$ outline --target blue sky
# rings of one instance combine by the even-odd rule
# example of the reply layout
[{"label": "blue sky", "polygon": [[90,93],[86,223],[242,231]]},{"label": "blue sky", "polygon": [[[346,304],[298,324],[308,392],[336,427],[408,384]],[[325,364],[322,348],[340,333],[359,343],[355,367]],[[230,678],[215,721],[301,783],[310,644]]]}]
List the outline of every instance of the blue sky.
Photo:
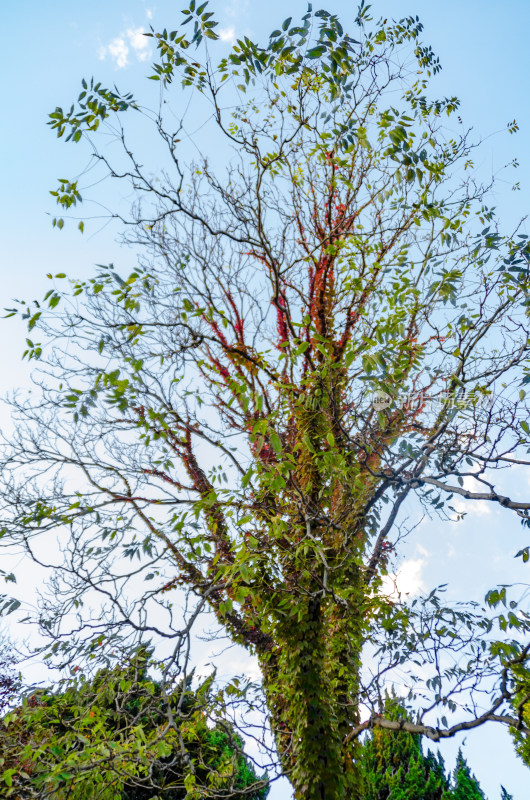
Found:
[{"label": "blue sky", "polygon": [[[48,287],[45,273],[62,271],[75,276],[90,274],[93,264],[113,261],[126,271],[134,255],[117,247],[114,228],[91,222],[82,236],[71,224],[60,232],[50,226],[55,207],[49,193],[59,177],[72,177],[82,170],[85,156],[79,147],[64,144],[46,126],[47,115],[57,105],[67,106],[78,95],[81,78],[92,76],[126,90],[153,86],[144,79],[150,63],[149,41],[140,35],[149,26],[176,27],[184,4],[158,0],[112,0],[80,4],[59,0],[22,0],[5,6],[2,12],[5,32],[2,54],[4,120],[1,129],[3,190],[0,196],[3,256],[0,307],[10,306],[13,297],[39,298]],[[440,3],[412,0],[382,0],[372,4],[375,15],[401,16],[418,13],[425,25],[424,37],[441,58],[443,69],[437,80],[438,94],[456,94],[462,99],[461,116],[485,141],[478,164],[483,176],[500,173],[495,199],[501,218],[509,225],[529,211],[530,164],[529,137],[530,130],[528,32],[530,28],[530,4],[526,1],[450,0]],[[495,581],[527,581],[529,570],[512,556],[527,540],[516,519],[497,509],[488,512],[471,504],[466,521],[455,526],[435,521],[424,524],[410,538],[401,577],[404,588],[416,591],[450,579],[478,600]],[[528,772],[514,757],[507,735],[499,738],[485,730],[467,737],[466,753],[490,800],[498,799],[500,781],[520,800],[527,798]],[[305,13],[306,3],[301,0],[270,0],[266,3],[250,0],[210,2],[220,21],[221,34],[227,43],[236,35],[265,35],[287,16]],[[24,344],[23,329],[12,321],[3,322],[3,367],[0,373],[0,394],[28,383],[28,369],[19,361]],[[509,473],[503,488],[520,496],[530,493],[529,475]],[[355,3],[336,0],[322,5],[341,14],[345,28],[355,15]],[[507,123],[516,118],[521,130],[515,137],[507,134]],[[289,795],[285,789],[275,788],[270,800],[283,800]],[[517,156],[521,166],[498,173]],[[447,746],[448,761],[452,760],[458,742]],[[520,181],[521,191],[511,191],[514,181]]]}]

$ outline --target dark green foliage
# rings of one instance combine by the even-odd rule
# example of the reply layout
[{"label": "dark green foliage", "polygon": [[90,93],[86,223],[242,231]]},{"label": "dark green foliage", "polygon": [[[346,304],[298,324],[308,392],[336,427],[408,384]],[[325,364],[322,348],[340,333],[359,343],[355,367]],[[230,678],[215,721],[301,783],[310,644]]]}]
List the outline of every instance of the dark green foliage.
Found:
[{"label": "dark green foliage", "polygon": [[515,744],[517,752],[526,765],[530,767],[530,739],[524,732],[523,728],[530,726],[530,670],[522,659],[517,659],[513,665],[511,673],[513,693],[511,701],[512,708],[518,721],[517,725],[510,728]]},{"label": "dark green foliage", "polygon": [[5,711],[12,703],[20,690],[21,684],[20,676],[16,669],[16,659],[14,658],[12,644],[6,639],[0,637],[0,713]]},{"label": "dark green foliage", "polygon": [[365,774],[365,800],[446,800],[448,784],[441,755],[437,757],[430,751],[424,756],[419,737],[403,732],[396,733],[377,728],[363,746],[363,758]]},{"label": "dark green foliage", "polygon": [[[435,754],[430,750],[424,754],[420,737],[403,731],[397,732],[376,727],[363,743],[360,755],[363,766],[364,790],[363,800],[487,800],[477,780],[471,771],[461,751],[459,751],[455,768],[451,776],[447,776],[443,759],[440,753]],[[394,720],[406,718],[406,712],[392,696],[386,701],[385,716]],[[501,800],[513,800],[502,786]]]},{"label": "dark green foliage", "polygon": [[242,749],[243,741],[225,720],[209,721],[211,679],[193,691],[190,678],[171,687],[165,687],[148,676],[146,651],[139,651],[129,663],[99,671],[93,679],[69,682],[61,692],[38,691],[30,695],[22,705],[5,716],[0,727],[0,760],[4,797],[45,797],[50,800],[83,800],[96,797],[101,800],[172,800],[236,797],[241,793],[249,800],[264,800],[268,792],[266,780],[258,777]]},{"label": "dark green foliage", "polygon": [[475,777],[471,772],[469,766],[464,758],[461,749],[459,751],[453,779],[454,783],[454,788],[451,795],[451,800],[485,800],[485,796],[480,787],[478,782]]}]

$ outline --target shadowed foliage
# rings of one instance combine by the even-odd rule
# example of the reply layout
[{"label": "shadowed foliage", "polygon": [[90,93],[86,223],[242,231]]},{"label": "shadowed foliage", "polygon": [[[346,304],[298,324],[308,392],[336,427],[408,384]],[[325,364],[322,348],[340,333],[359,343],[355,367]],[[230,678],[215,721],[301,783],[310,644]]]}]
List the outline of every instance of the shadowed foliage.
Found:
[{"label": "shadowed foliage", "polygon": [[26,697],[23,704],[10,711],[0,722],[0,758],[5,785],[3,796],[15,798],[46,798],[50,800],[81,800],[88,798],[107,800],[172,800],[245,797],[249,800],[265,800],[269,790],[266,778],[258,778],[250,761],[243,753],[241,739],[228,722],[210,720],[208,715],[211,678],[192,690],[192,676],[176,684],[170,692],[147,674],[148,652],[140,650],[131,661],[97,673],[92,680],[81,678],[67,684],[61,692],[39,690]]}]

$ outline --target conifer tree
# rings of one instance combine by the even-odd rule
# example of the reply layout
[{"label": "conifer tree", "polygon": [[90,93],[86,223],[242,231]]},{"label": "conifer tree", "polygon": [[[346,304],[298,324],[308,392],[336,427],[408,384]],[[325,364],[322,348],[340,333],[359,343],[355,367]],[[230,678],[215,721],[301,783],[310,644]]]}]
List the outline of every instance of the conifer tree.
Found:
[{"label": "conifer tree", "polygon": [[477,780],[471,772],[466,760],[463,755],[461,748],[458,753],[456,765],[453,778],[454,786],[451,795],[451,800],[486,800],[484,793],[483,793]]},{"label": "conifer tree", "polygon": [[[446,773],[444,760],[439,751],[435,753],[430,749],[424,753],[420,736],[405,731],[393,732],[380,728],[375,728],[363,743],[362,758],[364,773],[365,800],[486,800],[478,781],[471,771],[460,748],[452,776]],[[395,697],[391,696],[385,702],[384,712],[387,719],[406,721],[407,717],[406,711]],[[501,800],[513,799],[501,785]]]},{"label": "conifer tree", "polygon": [[429,750],[427,756],[423,753],[420,737],[406,732],[395,734],[382,729],[375,729],[364,745],[362,756],[364,765],[365,785],[365,800],[448,800],[447,789],[448,783],[444,768],[443,760],[440,755],[436,756]]}]

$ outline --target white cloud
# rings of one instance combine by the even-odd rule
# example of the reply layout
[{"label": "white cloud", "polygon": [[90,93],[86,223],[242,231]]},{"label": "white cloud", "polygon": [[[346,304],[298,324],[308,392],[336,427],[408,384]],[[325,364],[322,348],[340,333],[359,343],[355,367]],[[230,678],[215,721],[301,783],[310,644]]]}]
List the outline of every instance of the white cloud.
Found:
[{"label": "white cloud", "polygon": [[135,29],[128,29],[126,34],[128,38],[131,47],[134,51],[138,60],[143,61],[147,60],[151,54],[151,49],[149,45],[149,39],[144,34],[144,29],[140,27]]},{"label": "white cloud", "polygon": [[418,558],[406,560],[396,574],[396,582],[398,590],[401,594],[416,595],[421,592],[425,591],[425,585],[422,574],[426,562],[425,558]]},{"label": "white cloud", "polygon": [[108,55],[115,63],[117,69],[121,69],[127,66],[129,49],[123,36],[117,36],[108,45],[100,47],[98,54],[99,60],[105,60]]},{"label": "white cloud", "polygon": [[153,13],[151,9],[147,9],[146,11],[146,15],[147,19],[151,20],[153,16]]},{"label": "white cloud", "polygon": [[[459,513],[467,512],[468,513],[483,516],[491,514],[492,510],[491,506],[491,502],[483,500],[469,500],[455,495],[455,498],[452,503],[453,508]],[[487,492],[488,488],[475,479],[469,476],[464,478],[463,484],[463,488],[468,491],[476,493],[481,492]]]},{"label": "white cloud", "polygon": [[253,681],[259,681],[261,678],[261,672],[258,661],[254,656],[249,656],[245,655],[242,658],[234,659],[233,655],[230,659],[229,666],[231,674],[242,675]]},{"label": "white cloud", "polygon": [[218,34],[221,41],[232,44],[234,43],[236,39],[235,28],[232,26],[224,28],[218,29]]},{"label": "white cloud", "polygon": [[243,13],[247,11],[248,5],[248,0],[232,0],[225,9],[225,13],[229,16],[233,18],[240,18]]},{"label": "white cloud", "polygon": [[131,49],[139,61],[145,61],[151,56],[151,50],[148,38],[143,35],[143,28],[140,27],[136,28],[128,28],[126,32],[119,35],[106,45],[101,47],[98,52],[98,56],[101,61],[108,57],[114,62],[117,69],[124,69],[129,63],[129,56]]},{"label": "white cloud", "polygon": [[216,665],[211,661],[203,661],[198,664],[194,666],[194,674],[199,683],[205,680],[211,676],[216,670]]},{"label": "white cloud", "polygon": [[[216,31],[222,41],[229,44],[233,44],[237,38],[242,36],[241,26],[248,15],[249,0],[229,0],[224,9],[224,15],[230,21],[223,27],[217,28]],[[249,33],[245,29],[244,33]],[[237,26],[238,32],[235,31]]]},{"label": "white cloud", "polygon": [[425,591],[426,587],[423,578],[423,572],[426,562],[426,558],[411,558],[405,560],[395,575],[389,574],[383,578],[382,589],[382,593],[389,598],[408,595],[413,596]]}]

